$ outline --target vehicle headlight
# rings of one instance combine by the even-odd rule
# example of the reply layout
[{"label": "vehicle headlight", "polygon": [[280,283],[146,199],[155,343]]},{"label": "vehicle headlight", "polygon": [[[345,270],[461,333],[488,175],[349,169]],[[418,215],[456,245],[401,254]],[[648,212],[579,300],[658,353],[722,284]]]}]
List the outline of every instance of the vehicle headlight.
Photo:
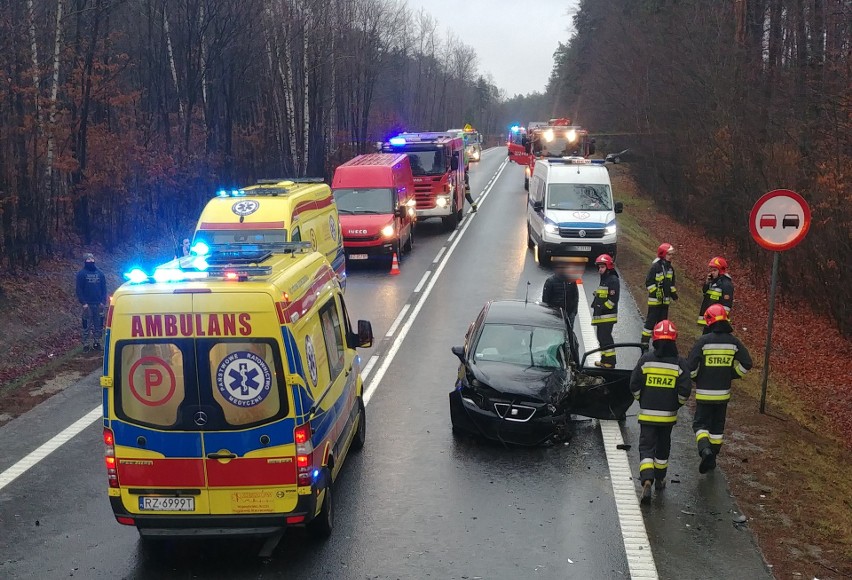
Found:
[{"label": "vehicle headlight", "polygon": [[558,234],[559,232],[559,228],[557,225],[553,224],[545,224],[544,226],[544,230],[546,233],[553,234]]},{"label": "vehicle headlight", "polygon": [[617,230],[617,228],[616,224],[614,224],[606,226],[605,230],[605,234],[607,235],[611,235],[616,234]]},{"label": "vehicle headlight", "polygon": [[441,208],[446,207],[448,206],[449,200],[447,197],[439,196],[436,200],[436,205]]},{"label": "vehicle headlight", "polygon": [[381,233],[384,237],[391,237],[394,235],[395,231],[393,224],[389,224],[382,228]]}]

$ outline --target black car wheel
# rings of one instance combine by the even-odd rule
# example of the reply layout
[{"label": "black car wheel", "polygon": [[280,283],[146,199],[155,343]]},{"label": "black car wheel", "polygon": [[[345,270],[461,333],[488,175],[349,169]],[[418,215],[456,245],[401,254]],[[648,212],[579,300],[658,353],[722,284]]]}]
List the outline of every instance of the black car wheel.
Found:
[{"label": "black car wheel", "polygon": [[365,407],[361,398],[359,396],[358,401],[359,412],[358,421],[358,426],[355,437],[352,442],[351,446],[354,451],[359,451],[363,449],[366,441],[366,420]]}]

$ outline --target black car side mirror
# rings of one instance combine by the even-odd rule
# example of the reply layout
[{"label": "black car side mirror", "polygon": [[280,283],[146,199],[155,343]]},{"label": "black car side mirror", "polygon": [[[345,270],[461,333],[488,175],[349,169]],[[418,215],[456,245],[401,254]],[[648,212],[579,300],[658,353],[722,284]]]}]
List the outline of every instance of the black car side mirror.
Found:
[{"label": "black car side mirror", "polygon": [[534,211],[539,211],[543,210],[543,203],[541,202],[535,202],[534,201],[533,206]]},{"label": "black car side mirror", "polygon": [[368,348],[372,346],[373,342],[373,333],[370,321],[364,320],[358,320],[357,347],[362,348]]},{"label": "black car side mirror", "polygon": [[614,208],[615,213],[622,213],[623,211],[623,203],[621,202],[616,202]]},{"label": "black car side mirror", "polygon": [[452,353],[456,355],[462,363],[465,363],[464,351],[464,347],[462,346],[452,346],[451,349]]}]

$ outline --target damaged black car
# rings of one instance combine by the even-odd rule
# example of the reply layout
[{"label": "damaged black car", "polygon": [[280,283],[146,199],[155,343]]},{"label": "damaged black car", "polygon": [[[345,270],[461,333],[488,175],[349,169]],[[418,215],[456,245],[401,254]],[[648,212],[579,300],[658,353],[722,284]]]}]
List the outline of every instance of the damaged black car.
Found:
[{"label": "damaged black car", "polygon": [[576,339],[568,330],[561,311],[540,304],[516,300],[489,301],[468,329],[464,346],[453,347],[452,351],[461,361],[455,387],[449,394],[451,422],[455,433],[476,435],[507,444],[538,445],[567,438],[567,428],[573,415],[603,419],[622,420],[634,400],[628,386],[631,370],[582,367]]}]

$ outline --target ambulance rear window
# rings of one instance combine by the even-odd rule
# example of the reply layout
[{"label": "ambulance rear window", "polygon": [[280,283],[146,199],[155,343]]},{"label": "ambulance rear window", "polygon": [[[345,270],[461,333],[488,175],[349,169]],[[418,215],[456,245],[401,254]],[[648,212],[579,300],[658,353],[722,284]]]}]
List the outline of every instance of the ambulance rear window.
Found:
[{"label": "ambulance rear window", "polygon": [[239,244],[257,244],[280,243],[287,242],[287,230],[282,228],[274,229],[261,229],[213,230],[204,232],[205,241],[212,245]]},{"label": "ambulance rear window", "polygon": [[177,344],[168,342],[159,343],[147,342],[126,344],[120,347],[118,376],[120,377],[118,402],[119,408],[119,415],[135,422],[156,426],[167,427],[174,426],[178,418],[178,408],[185,398],[184,361],[183,353]]},{"label": "ambulance rear window", "polygon": [[279,383],[280,362],[276,360],[272,344],[255,340],[218,341],[211,344],[208,353],[208,362],[214,400],[222,409],[226,423],[230,426],[247,426],[285,415],[287,406],[286,398],[282,398]]}]

